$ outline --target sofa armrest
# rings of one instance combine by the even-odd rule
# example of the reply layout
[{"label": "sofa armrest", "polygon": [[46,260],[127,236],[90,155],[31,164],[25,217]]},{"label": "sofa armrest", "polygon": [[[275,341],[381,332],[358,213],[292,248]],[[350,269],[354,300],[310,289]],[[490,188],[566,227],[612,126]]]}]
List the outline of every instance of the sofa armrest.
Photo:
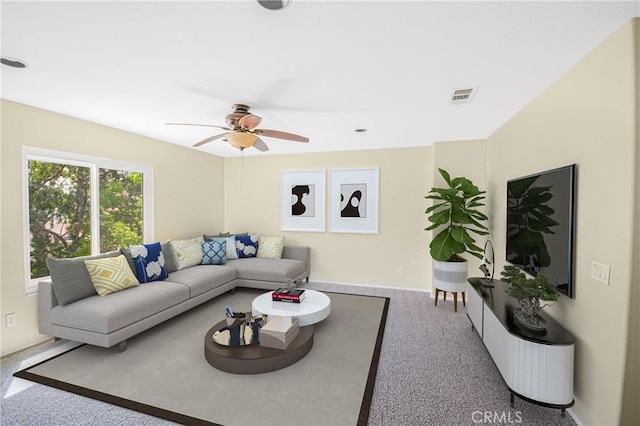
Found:
[{"label": "sofa armrest", "polygon": [[39,333],[52,336],[53,334],[53,327],[51,317],[51,309],[58,305],[58,301],[55,295],[51,281],[40,281],[38,284],[38,321]]},{"label": "sofa armrest", "polygon": [[307,282],[310,274],[310,247],[296,246],[285,246],[283,249],[282,258],[289,259],[299,260],[305,262],[305,272],[302,278],[306,278]]}]

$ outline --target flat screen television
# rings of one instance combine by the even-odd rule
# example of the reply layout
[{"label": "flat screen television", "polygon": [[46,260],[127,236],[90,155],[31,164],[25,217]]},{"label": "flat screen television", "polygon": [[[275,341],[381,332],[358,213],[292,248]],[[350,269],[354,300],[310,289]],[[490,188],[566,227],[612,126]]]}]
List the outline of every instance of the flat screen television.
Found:
[{"label": "flat screen television", "polygon": [[575,223],[576,169],[576,164],[509,180],[507,184],[506,245],[506,261],[520,268],[531,276],[543,275],[562,293],[573,299],[574,294],[574,257]]}]

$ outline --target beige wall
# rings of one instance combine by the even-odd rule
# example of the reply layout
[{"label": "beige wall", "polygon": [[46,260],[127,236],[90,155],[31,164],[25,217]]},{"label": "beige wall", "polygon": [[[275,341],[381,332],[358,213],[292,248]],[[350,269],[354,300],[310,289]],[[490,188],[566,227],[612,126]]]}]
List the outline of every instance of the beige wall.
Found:
[{"label": "beige wall", "polygon": [[[430,258],[428,252],[428,233],[424,231],[427,222],[424,213],[428,202],[424,198],[432,184],[432,147],[375,150],[367,151],[255,157],[225,159],[225,224],[228,231],[235,232],[249,231],[266,235],[285,235],[285,245],[309,245],[312,249],[312,264],[311,281],[341,282],[429,290],[430,286]],[[329,188],[329,169],[379,167],[379,233],[374,235],[330,233],[328,219],[326,225],[327,232],[281,232],[280,184],[282,171],[309,170],[326,170],[326,184]],[[398,271],[402,265],[405,269],[403,275]],[[329,203],[327,198],[327,219]]]},{"label": "beige wall", "polygon": [[[506,181],[512,178],[573,163],[578,164],[577,193],[577,225],[575,277],[575,300],[563,297],[548,311],[576,336],[575,367],[575,405],[573,410],[584,424],[616,424],[629,414],[622,414],[623,386],[626,365],[630,365],[628,387],[637,389],[638,355],[627,342],[630,320],[638,318],[637,289],[632,292],[632,282],[638,283],[637,268],[633,277],[634,215],[637,211],[637,156],[638,140],[637,71],[634,54],[639,46],[634,39],[638,20],[626,24],[581,61],[578,65],[492,135],[487,141],[487,188],[492,196],[487,210],[492,219],[492,239],[496,246],[497,259],[504,259]],[[590,278],[590,269],[592,259],[611,265],[609,286]],[[637,410],[637,392],[634,407],[627,406],[627,410]],[[502,270],[503,261],[497,265]]]},{"label": "beige wall", "polygon": [[629,314],[627,338],[628,344],[625,366],[622,408],[622,413],[620,419],[620,424],[631,424],[640,422],[640,405],[637,397],[640,393],[640,20],[635,19],[635,46],[633,53],[635,60],[635,91],[636,97],[635,120],[636,124],[635,133],[636,140],[635,157],[635,198],[634,241],[632,267],[631,292],[628,302],[629,308]]},{"label": "beige wall", "polygon": [[[37,332],[36,295],[25,296],[23,233],[21,151],[23,145],[146,164],[153,166],[154,192],[154,240],[189,237],[206,232],[217,232],[223,229],[223,186],[211,182],[222,182],[224,166],[222,158],[80,120],[3,100],[2,104],[1,177],[2,228],[1,241],[1,309],[2,353],[4,354],[34,343],[44,337]],[[6,328],[4,315],[13,312],[17,314],[17,327]]]}]

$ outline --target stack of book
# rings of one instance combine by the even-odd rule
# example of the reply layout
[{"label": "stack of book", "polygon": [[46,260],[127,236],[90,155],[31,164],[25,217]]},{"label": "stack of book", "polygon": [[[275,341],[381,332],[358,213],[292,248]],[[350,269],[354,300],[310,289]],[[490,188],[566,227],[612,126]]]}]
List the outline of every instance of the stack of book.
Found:
[{"label": "stack of book", "polygon": [[285,288],[280,288],[272,293],[272,300],[279,302],[296,303],[300,303],[304,301],[305,297],[305,289]]}]

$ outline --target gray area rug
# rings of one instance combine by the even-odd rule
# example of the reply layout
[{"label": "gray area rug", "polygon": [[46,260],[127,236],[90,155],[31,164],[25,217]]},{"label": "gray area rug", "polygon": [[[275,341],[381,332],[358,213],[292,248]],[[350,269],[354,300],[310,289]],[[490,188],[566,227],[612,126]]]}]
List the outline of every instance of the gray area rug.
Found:
[{"label": "gray area rug", "polygon": [[[451,296],[446,303],[440,300],[436,308],[429,293],[397,289],[321,283],[310,283],[303,286],[317,290],[389,297],[390,303],[369,415],[368,424],[374,426],[385,426],[502,424],[576,426],[571,416],[561,417],[559,410],[539,406],[516,398],[514,408],[509,406],[509,391],[478,335],[472,330],[464,307],[458,305],[458,313],[454,313]],[[24,368],[33,357],[60,346],[61,342],[49,342],[0,359],[1,390],[2,394],[0,424],[8,426],[23,425],[134,425],[167,426],[175,423],[141,413],[12,377],[13,373]]]},{"label": "gray area rug", "polygon": [[224,318],[224,307],[228,305],[240,312],[251,311],[251,301],[264,291],[239,288],[234,294],[225,294],[129,340],[127,350],[120,354],[115,347],[108,349],[85,345],[20,372],[16,376],[96,399],[185,424],[262,425],[289,425],[366,424],[388,303],[386,298],[327,293],[331,300],[331,313],[328,318],[314,326],[314,345],[309,354],[293,365],[273,372],[251,375],[230,374],[211,367],[204,358],[203,338],[211,326]]}]

